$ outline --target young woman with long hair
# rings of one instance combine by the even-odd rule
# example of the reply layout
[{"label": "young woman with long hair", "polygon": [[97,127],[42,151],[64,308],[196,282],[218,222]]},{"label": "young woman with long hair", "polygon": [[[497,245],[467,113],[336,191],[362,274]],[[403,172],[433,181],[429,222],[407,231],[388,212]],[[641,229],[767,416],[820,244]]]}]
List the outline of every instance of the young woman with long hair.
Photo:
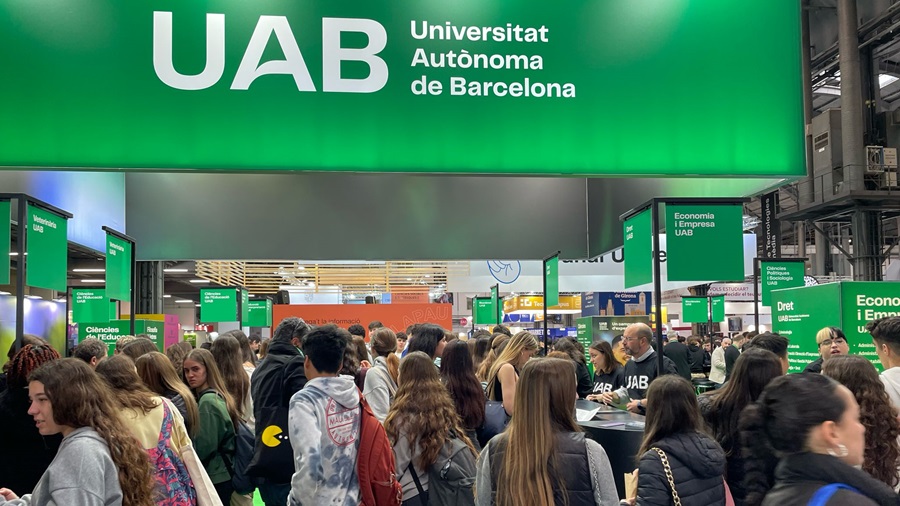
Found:
[{"label": "young woman with long hair", "polygon": [[683,506],[706,506],[725,503],[725,490],[723,478],[726,462],[725,455],[718,443],[704,432],[704,424],[693,388],[690,382],[680,376],[670,374],[657,377],[648,387],[644,437],[639,453],[637,504],[644,506],[668,506],[673,503],[673,497],[677,494]]},{"label": "young woman with long hair", "polygon": [[819,374],[792,374],[777,378],[769,383],[758,400],[742,412],[741,425],[745,463],[744,486],[746,491],[745,506],[806,506],[815,494],[827,484],[842,484],[853,488],[836,490],[826,504],[864,506],[898,504],[898,497],[892,488],[857,467],[864,463],[865,428],[859,421],[860,409],[852,393],[846,388],[827,376]]},{"label": "young woman with long hair", "polygon": [[597,442],[587,439],[574,418],[574,404],[577,398],[574,367],[570,359],[545,358],[532,360],[523,366],[515,394],[517,414],[511,420],[505,432],[491,439],[482,452],[478,464],[476,482],[476,503],[480,506],[537,506],[598,504],[613,505],[618,503],[618,496],[609,460],[605,451]]},{"label": "young woman with long hair", "polygon": [[146,387],[151,391],[170,400],[178,410],[182,417],[189,435],[193,438],[199,425],[199,413],[197,403],[188,386],[182,381],[167,357],[159,352],[152,352],[140,357],[135,363],[138,375]]},{"label": "young woman with long hair", "polygon": [[424,506],[428,504],[428,469],[436,460],[441,449],[448,438],[452,436],[464,441],[475,455],[476,451],[462,428],[454,404],[442,382],[431,357],[423,352],[411,352],[400,362],[399,383],[394,401],[384,425],[388,437],[393,446],[397,475],[403,489],[403,506]]},{"label": "young woman with long hair", "polygon": [[383,422],[386,418],[396,393],[400,359],[396,356],[397,344],[396,336],[392,330],[386,327],[381,327],[373,330],[370,336],[370,342],[374,356],[374,365],[368,370],[362,392],[376,418]]},{"label": "young woman with long hair", "polygon": [[898,464],[900,464],[900,444],[897,439],[900,434],[900,423],[897,410],[893,407],[877,372],[872,363],[862,357],[850,355],[836,355],[823,363],[822,373],[847,387],[853,394],[859,406],[861,422],[865,428],[865,448],[862,469],[877,479],[896,489],[898,482]]},{"label": "young woman with long hair", "polygon": [[474,340],[473,360],[474,364],[474,371],[478,370],[481,364],[486,358],[490,351],[491,335],[485,331],[478,331],[482,333],[480,335],[477,331],[470,340]]},{"label": "young woman with long hair", "polygon": [[247,335],[240,329],[236,329],[225,333],[235,338],[238,342],[241,354],[241,358],[242,366],[247,374],[249,380],[252,376],[252,374],[257,365],[257,358],[256,354],[251,347],[251,342]]},{"label": "young woman with long hair", "polygon": [[229,504],[234,490],[226,461],[233,462],[236,448],[236,428],[241,421],[239,408],[231,395],[211,353],[203,349],[195,349],[188,354],[184,361],[184,376],[198,401],[200,424],[194,444],[197,455],[203,464],[223,504]]},{"label": "young woman with long hair", "polygon": [[[191,443],[180,414],[170,401],[151,392],[141,381],[131,357],[123,353],[106,359],[100,362],[95,369],[98,375],[106,382],[118,404],[120,418],[136,439],[149,454],[154,465],[157,487],[157,504],[168,506],[195,506],[197,499],[193,484],[185,468],[181,468],[184,474],[180,475],[177,468],[169,468],[175,465],[166,451],[173,451],[179,459],[182,449]],[[174,477],[178,478],[177,482],[169,481]]]},{"label": "young woman with long hair", "polygon": [[476,370],[476,375],[479,379],[481,381],[486,383],[492,366],[499,354],[497,350],[499,346],[510,339],[510,337],[502,333],[495,333],[490,337],[489,348],[490,348],[482,362]]},{"label": "young woman with long hair", "polygon": [[210,352],[215,360],[230,395],[238,406],[242,421],[246,422],[254,430],[253,410],[250,395],[250,380],[243,367],[241,347],[238,340],[230,333],[221,334],[211,345]]},{"label": "young woman with long hair", "polygon": [[167,347],[165,353],[169,359],[179,376],[184,380],[183,375],[183,362],[185,358],[194,348],[190,342],[185,341],[181,341]]},{"label": "young woman with long hair", "polygon": [[601,394],[614,392],[625,385],[624,368],[616,359],[611,345],[607,341],[602,340],[594,342],[590,345],[589,350],[590,359],[594,369],[594,373],[593,384],[591,392],[586,398],[593,401],[601,401]]},{"label": "young woman with long hair", "polygon": [[538,344],[536,339],[531,333],[524,331],[518,333],[510,339],[491,367],[487,380],[487,396],[490,400],[502,402],[506,412],[512,417],[514,410],[515,392],[519,371],[538,349]]},{"label": "young woman with long hair", "polygon": [[31,404],[28,410],[42,435],[63,434],[63,441],[55,458],[37,484],[32,494],[19,498],[9,489],[0,489],[1,504],[42,506],[50,504],[61,505],[100,506],[108,504],[121,504],[125,506],[151,506],[155,505],[154,496],[153,470],[146,453],[116,414],[117,405],[108,386],[85,362],[75,358],[67,358],[46,363],[31,373],[28,379],[28,388]]},{"label": "young woman with long hair", "polygon": [[448,344],[445,348],[440,371],[440,376],[454,403],[462,425],[473,445],[478,446],[476,430],[483,425],[485,416],[485,397],[480,383],[474,373],[474,366],[468,344],[458,340]]},{"label": "young woman with long hair", "polygon": [[701,395],[698,399],[702,415],[712,435],[723,449],[727,460],[726,479],[736,505],[743,504],[745,493],[742,485],[744,460],[742,456],[742,445],[740,440],[739,421],[744,408],[757,400],[768,383],[782,375],[783,371],[779,357],[770,351],[759,349],[750,349],[741,354],[736,362],[730,380],[720,389],[708,394]]},{"label": "young woman with long hair", "polygon": [[584,351],[582,345],[570,338],[564,337],[557,340],[554,346],[554,350],[564,352],[574,362],[576,369],[577,387],[577,391],[579,398],[585,398],[592,393],[592,382],[590,373],[587,367],[587,361],[584,355]]}]

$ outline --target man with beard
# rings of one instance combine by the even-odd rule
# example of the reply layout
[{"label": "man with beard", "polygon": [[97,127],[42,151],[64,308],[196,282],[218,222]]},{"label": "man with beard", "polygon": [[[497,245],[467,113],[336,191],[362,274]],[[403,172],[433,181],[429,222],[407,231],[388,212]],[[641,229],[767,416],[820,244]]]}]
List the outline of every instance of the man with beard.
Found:
[{"label": "man with beard", "polygon": [[[653,334],[649,326],[642,323],[635,323],[627,327],[622,335],[626,351],[632,358],[625,364],[625,388],[630,399],[627,405],[628,410],[635,413],[645,414],[646,400],[646,392],[651,382],[660,375],[657,353],[651,345]],[[661,374],[677,374],[676,366],[669,358],[663,357],[664,370]],[[610,396],[610,401],[614,401],[612,397],[613,393],[603,394]]]}]

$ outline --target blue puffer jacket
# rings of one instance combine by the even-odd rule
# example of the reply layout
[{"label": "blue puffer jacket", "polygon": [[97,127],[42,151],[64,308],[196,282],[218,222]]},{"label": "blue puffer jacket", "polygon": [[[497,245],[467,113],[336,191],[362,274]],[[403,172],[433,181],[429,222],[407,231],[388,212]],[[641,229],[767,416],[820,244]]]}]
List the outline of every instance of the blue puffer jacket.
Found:
[{"label": "blue puffer jacket", "polygon": [[[725,500],[724,482],[723,477],[726,459],[723,451],[716,441],[705,434],[692,432],[674,435],[659,441],[653,446],[664,451],[671,468],[676,490],[683,506],[700,506],[723,505]],[[668,506],[673,504],[672,492],[659,454],[653,450],[648,450],[640,459],[639,468],[637,506]]]}]

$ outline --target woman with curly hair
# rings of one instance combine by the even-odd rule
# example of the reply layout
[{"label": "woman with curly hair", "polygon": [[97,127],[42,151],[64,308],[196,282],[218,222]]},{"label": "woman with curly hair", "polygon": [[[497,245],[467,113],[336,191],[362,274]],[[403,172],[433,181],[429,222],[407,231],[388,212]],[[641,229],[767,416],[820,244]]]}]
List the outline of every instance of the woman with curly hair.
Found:
[{"label": "woman with curly hair", "polygon": [[862,357],[849,355],[835,355],[822,364],[822,374],[832,378],[848,388],[854,396],[859,405],[860,413],[860,421],[866,429],[865,436],[865,448],[862,469],[877,479],[892,487],[898,487],[898,465],[900,465],[900,444],[898,440],[900,429],[897,410],[893,407],[875,368],[869,361]]},{"label": "woman with curly hair", "polygon": [[63,434],[63,440],[56,457],[43,475],[31,494],[19,498],[10,489],[0,488],[0,504],[14,506],[55,504],[60,505],[101,506],[111,504],[121,504],[125,506],[151,506],[155,504],[151,465],[146,453],[115,413],[117,408],[110,389],[86,363],[77,358],[67,358],[46,363],[30,374],[28,387],[31,404],[28,411],[42,435]]},{"label": "woman with curly hair", "polygon": [[453,402],[429,356],[422,352],[411,352],[400,363],[398,387],[395,398],[384,424],[387,435],[393,446],[398,479],[403,489],[403,506],[423,506],[428,504],[428,469],[436,460],[441,449],[448,438],[455,437],[466,443],[474,455],[477,453],[462,427]]}]

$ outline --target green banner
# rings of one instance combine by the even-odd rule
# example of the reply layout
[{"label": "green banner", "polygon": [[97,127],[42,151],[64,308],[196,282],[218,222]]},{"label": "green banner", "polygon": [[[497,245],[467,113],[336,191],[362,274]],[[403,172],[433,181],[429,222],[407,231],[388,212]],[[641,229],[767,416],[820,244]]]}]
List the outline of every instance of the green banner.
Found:
[{"label": "green banner", "polygon": [[706,297],[682,297],[682,322],[687,323],[708,323],[709,319],[709,299]]},{"label": "green banner", "polygon": [[205,323],[228,322],[236,322],[239,320],[238,295],[238,290],[234,288],[204,288],[200,290],[200,322]]},{"label": "green banner", "polygon": [[876,319],[892,316],[900,316],[900,282],[841,282],[842,329],[847,337],[851,354],[863,356],[871,361],[880,372],[884,369],[877,356],[875,346],[870,335],[864,327],[867,323]]},{"label": "green banner", "polygon": [[10,262],[11,242],[10,201],[0,201],[0,285],[6,285],[10,283],[10,274],[11,266]]},{"label": "green banner", "polygon": [[132,243],[111,234],[107,234],[106,261],[106,290],[110,299],[124,301],[131,301],[132,267]]},{"label": "green banner", "polygon": [[667,204],[666,209],[666,256],[668,281],[698,281],[703,280],[726,281],[744,281],[743,234],[743,207],[739,205],[681,205]]},{"label": "green banner", "polygon": [[832,283],[808,287],[777,290],[772,292],[772,319],[773,331],[789,339],[788,357],[789,361],[789,372],[794,373],[801,372],[809,363],[818,359],[820,355],[815,337],[818,331],[827,326],[841,327],[841,316],[840,283]]},{"label": "green banner", "polygon": [[798,287],[803,287],[805,283],[805,263],[801,261],[772,261],[761,259],[759,268],[761,292],[761,305],[766,306],[771,306],[771,295],[773,290]]},{"label": "green banner", "polygon": [[477,325],[492,325],[496,324],[496,317],[494,311],[494,306],[491,298],[485,298],[473,297],[473,313],[474,323]]},{"label": "green banner", "polygon": [[584,347],[589,370],[593,375],[593,369],[589,359],[589,346],[594,342],[603,340],[611,344],[613,339],[618,335],[623,334],[625,329],[631,324],[638,323],[650,324],[650,316],[646,315],[638,315],[634,316],[596,316],[584,317],[576,319],[576,338],[580,344]]},{"label": "green banner", "polygon": [[[78,343],[88,338],[99,339],[107,345],[108,356],[113,356],[118,339],[130,334],[130,320],[112,320],[107,322],[78,323]],[[156,345],[160,352],[164,352],[164,322],[151,320],[135,320],[135,335],[146,334]]]},{"label": "green banner", "polygon": [[501,325],[503,312],[502,303],[499,297],[499,286],[491,287],[491,293],[492,311],[494,318],[494,322]]},{"label": "green banner", "polygon": [[241,289],[241,298],[240,311],[241,317],[240,319],[242,326],[247,326],[246,322],[250,319],[249,297],[249,293],[246,289]]},{"label": "green banner", "polygon": [[160,352],[164,352],[164,322],[152,320],[139,320],[135,322],[135,333],[148,335],[157,347]]},{"label": "green banner", "polygon": [[715,296],[710,298],[710,302],[711,320],[714,322],[723,322],[725,319],[725,295],[721,296]]},{"label": "green banner", "polygon": [[[800,5],[786,0],[725,1],[721,0],[576,0],[563,5],[547,2],[396,0],[380,2],[297,0],[199,2],[83,0],[60,9],[56,3],[18,0],[0,5],[0,47],[7,48],[0,61],[15,74],[0,82],[0,96],[9,97],[0,114],[0,165],[11,167],[222,170],[308,170],[402,172],[627,175],[800,176],[805,174],[800,42]],[[662,89],[678,100],[655,100]],[[756,69],[757,79],[741,79],[748,69]],[[666,121],[649,121],[663,108]]]},{"label": "green banner", "polygon": [[67,291],[67,219],[54,213],[32,205],[27,205],[28,216],[24,221],[27,225],[26,240],[27,261],[25,262],[26,268],[26,282],[27,286],[44,288],[63,292]]},{"label": "green banner", "polygon": [[624,243],[623,247],[624,263],[624,278],[625,288],[628,289],[647,284],[653,282],[652,219],[652,209],[648,209],[626,220],[623,224],[623,231]]},{"label": "green banner", "polygon": [[97,289],[72,289],[72,321],[75,323],[104,323],[117,318],[115,303],[110,301],[104,289],[101,288]]},{"label": "green banner", "polygon": [[559,305],[559,256],[554,256],[546,261],[544,267],[545,284],[546,288],[545,299],[545,307],[551,307]]},{"label": "green banner", "polygon": [[248,319],[242,322],[244,326],[255,327],[270,327],[272,324],[272,300],[262,300],[254,301],[252,300],[248,302],[248,308],[249,312]]}]

